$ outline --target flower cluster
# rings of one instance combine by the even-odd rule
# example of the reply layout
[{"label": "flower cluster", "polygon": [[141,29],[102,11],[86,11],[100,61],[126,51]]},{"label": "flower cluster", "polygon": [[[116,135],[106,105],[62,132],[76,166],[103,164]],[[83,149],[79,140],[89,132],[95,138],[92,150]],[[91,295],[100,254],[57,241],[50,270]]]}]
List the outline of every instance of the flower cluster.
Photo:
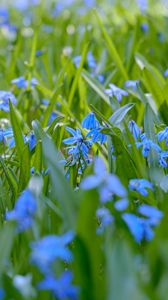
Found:
[{"label": "flower cluster", "polygon": [[67,263],[71,262],[73,257],[71,252],[67,246],[73,241],[74,237],[74,232],[70,231],[61,236],[55,235],[49,235],[45,237],[38,241],[32,242],[30,246],[32,250],[30,258],[31,263],[37,266],[44,276],[44,279],[40,282],[39,282],[37,286],[39,290],[47,290],[51,291],[56,298],[61,299],[73,299],[71,300],[77,299],[78,292],[78,288],[72,284],[73,277],[71,271],[65,271],[58,277],[55,276],[54,266],[56,265],[57,261],[62,261]]}]

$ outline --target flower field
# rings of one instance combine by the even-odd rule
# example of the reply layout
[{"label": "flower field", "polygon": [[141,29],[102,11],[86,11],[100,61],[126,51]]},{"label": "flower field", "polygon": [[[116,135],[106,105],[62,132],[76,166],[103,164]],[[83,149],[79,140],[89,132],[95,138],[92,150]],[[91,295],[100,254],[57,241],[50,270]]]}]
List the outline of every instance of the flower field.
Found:
[{"label": "flower field", "polygon": [[140,0],[96,0],[27,0],[5,1],[1,0],[0,5],[0,300],[164,300],[168,300],[168,101],[168,34],[168,0]]}]

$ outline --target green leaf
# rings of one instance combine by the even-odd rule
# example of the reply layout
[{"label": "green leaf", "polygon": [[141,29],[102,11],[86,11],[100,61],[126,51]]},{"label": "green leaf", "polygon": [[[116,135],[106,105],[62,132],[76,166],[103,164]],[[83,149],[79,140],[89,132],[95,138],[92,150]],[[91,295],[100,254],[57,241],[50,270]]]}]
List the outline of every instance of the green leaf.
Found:
[{"label": "green leaf", "polygon": [[13,106],[11,102],[9,103],[10,107],[10,115],[12,127],[14,135],[16,147],[16,150],[18,154],[18,158],[21,162],[21,159],[24,147],[24,140],[23,136],[18,120]]},{"label": "green leaf", "polygon": [[124,80],[128,80],[128,75],[126,70],[121,59],[115,46],[107,31],[106,30],[100,17],[96,10],[94,10],[94,12],[100,28],[102,32],[102,34],[106,42],[107,48],[112,59],[118,68]]},{"label": "green leaf", "polygon": [[108,294],[106,300],[123,300],[130,299],[143,300],[148,299],[143,293],[140,287],[134,260],[134,257],[129,245],[125,241],[119,240],[113,240],[113,244],[111,241],[111,235],[106,242],[105,246],[106,252],[106,268],[107,286],[107,290]]},{"label": "green leaf", "polygon": [[0,247],[0,274],[1,274],[5,271],[6,271],[7,264],[11,251],[15,235],[14,232],[15,232],[15,228],[14,224],[10,223],[6,223],[1,229],[0,234],[0,242],[1,240]]},{"label": "green leaf", "polygon": [[111,116],[109,120],[112,125],[115,126],[119,125],[124,119],[128,112],[133,108],[134,104],[132,103],[128,104],[127,104],[123,106],[116,110],[112,116]]},{"label": "green leaf", "polygon": [[101,84],[95,79],[91,77],[89,73],[85,70],[83,69],[81,74],[84,79],[88,84],[102,99],[109,105],[110,105],[109,97],[104,93],[104,90]]}]

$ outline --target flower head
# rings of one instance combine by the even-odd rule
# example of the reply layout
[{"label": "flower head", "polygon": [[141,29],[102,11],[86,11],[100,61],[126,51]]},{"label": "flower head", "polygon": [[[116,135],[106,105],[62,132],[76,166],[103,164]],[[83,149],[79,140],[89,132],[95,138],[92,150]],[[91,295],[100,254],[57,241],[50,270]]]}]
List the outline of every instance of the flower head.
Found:
[{"label": "flower head", "polygon": [[91,112],[83,119],[82,123],[82,127],[88,129],[88,130],[93,129],[95,129],[99,127],[100,126],[99,122],[96,118],[94,113],[92,112]]},{"label": "flower head", "polygon": [[131,120],[128,125],[128,127],[133,136],[136,141],[139,139],[141,132],[141,130],[138,126],[134,120]]},{"label": "flower head", "polygon": [[11,101],[13,105],[16,105],[17,101],[14,95],[10,92],[4,91],[0,91],[0,110],[2,110],[6,112],[9,112],[9,100]]},{"label": "flower head", "polygon": [[146,196],[148,195],[148,193],[147,189],[149,189],[153,190],[153,184],[147,180],[145,179],[131,179],[129,183],[129,189],[132,190],[139,192],[141,195]]},{"label": "flower head", "polygon": [[116,175],[108,173],[106,169],[105,165],[103,161],[100,157],[95,158],[94,170],[95,174],[89,176],[82,180],[81,184],[81,188],[85,190],[89,190],[91,189],[98,188],[99,193],[100,197],[100,201],[103,203],[110,201],[114,194],[120,197],[125,197],[127,194],[127,192]]},{"label": "flower head", "polygon": [[62,300],[66,299],[75,300],[78,298],[79,288],[71,283],[73,278],[73,276],[71,272],[70,271],[66,271],[58,278],[56,278],[52,275],[47,276],[39,283],[38,284],[38,289],[41,290],[48,290],[52,292],[53,294],[58,300]]},{"label": "flower head", "polygon": [[33,222],[33,218],[36,212],[37,208],[36,200],[35,199],[32,193],[29,189],[26,189],[21,195],[18,199],[13,210],[6,213],[6,219],[9,220],[15,220],[17,223],[17,229],[19,232],[24,231],[31,227],[31,226]]},{"label": "flower head", "polygon": [[49,235],[36,242],[32,242],[31,245],[32,250],[31,257],[31,262],[37,266],[40,270],[41,272],[45,274],[52,273],[52,264],[57,260],[55,259],[60,259],[64,261],[68,261],[68,262],[72,260],[72,256],[71,252],[68,248],[67,245],[72,241],[74,237],[74,233],[70,231],[61,236],[53,235]]},{"label": "flower head", "polygon": [[107,89],[106,88],[105,93],[111,97],[115,97],[119,103],[120,102],[122,101],[122,97],[124,96],[128,96],[128,92],[120,88],[113,84],[109,84],[109,89]]}]

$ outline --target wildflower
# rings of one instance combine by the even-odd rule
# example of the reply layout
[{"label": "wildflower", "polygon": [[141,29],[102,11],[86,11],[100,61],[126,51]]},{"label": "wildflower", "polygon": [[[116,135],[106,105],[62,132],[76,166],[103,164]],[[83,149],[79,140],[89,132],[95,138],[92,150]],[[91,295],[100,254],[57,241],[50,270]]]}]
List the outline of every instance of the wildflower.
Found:
[{"label": "wildflower", "polygon": [[100,223],[98,228],[97,231],[98,234],[102,233],[105,229],[107,227],[114,221],[114,217],[112,216],[110,211],[106,207],[102,207],[102,208],[97,209],[96,213],[97,219],[98,217],[99,223]]},{"label": "wildflower", "polygon": [[5,294],[4,290],[0,287],[0,300],[3,300],[5,296]]},{"label": "wildflower", "polygon": [[168,145],[168,128],[167,126],[164,130],[160,131],[157,135],[158,139],[158,142],[160,142],[164,140],[165,140],[165,144]]},{"label": "wildflower", "polygon": [[14,141],[14,137],[13,130],[10,128],[6,129],[0,129],[0,143],[3,143],[4,145],[8,144],[9,146],[10,149],[14,144],[15,143]]},{"label": "wildflower", "polygon": [[128,125],[128,127],[133,136],[136,141],[139,139],[141,132],[141,130],[138,126],[134,120],[131,120]]},{"label": "wildflower", "polygon": [[[28,85],[28,80],[27,80],[22,76],[20,77],[19,77],[15,79],[12,80],[11,83],[16,85],[19,89],[22,88],[26,89]],[[38,83],[37,79],[33,77],[32,79],[31,77],[30,86],[33,87],[38,84]]]},{"label": "wildflower", "polygon": [[90,129],[94,129],[99,127],[100,126],[99,122],[96,118],[94,113],[92,112],[91,112],[83,119],[82,123],[82,127],[88,129],[88,130]]},{"label": "wildflower", "polygon": [[38,285],[38,289],[41,290],[48,290],[52,292],[55,297],[59,300],[69,299],[72,300],[76,300],[78,297],[79,290],[77,286],[73,285],[72,284],[73,275],[72,274],[70,271],[64,271],[59,278],[56,278],[52,275],[46,276]]},{"label": "wildflower", "polygon": [[163,217],[163,213],[159,210],[156,207],[145,204],[143,204],[139,206],[138,211],[138,212],[144,216],[149,218],[148,220],[151,225],[154,226],[158,225],[158,224],[162,218]]},{"label": "wildflower", "polygon": [[137,242],[139,243],[144,239],[148,241],[152,239],[154,237],[154,233],[149,223],[148,224],[148,220],[141,218],[131,213],[123,213],[122,218],[124,220],[128,227],[130,231],[134,237],[136,241]]},{"label": "wildflower", "polygon": [[155,207],[145,204],[141,204],[138,209],[138,213],[142,215],[144,217],[139,217],[131,213],[123,213],[122,217],[125,222],[130,230],[132,234],[137,242],[141,242],[144,239],[148,241],[149,241],[154,237],[154,233],[153,228],[157,226],[160,222],[163,216],[163,213]]},{"label": "wildflower", "polygon": [[144,157],[148,157],[149,154],[152,149],[156,151],[158,153],[160,153],[162,151],[159,145],[158,145],[151,140],[147,138],[145,133],[140,135],[141,142],[137,142],[136,144],[137,148],[140,148],[142,145],[142,154]]},{"label": "wildflower", "polygon": [[143,32],[146,33],[148,32],[149,28],[149,27],[148,23],[144,22],[145,23],[142,23],[140,27]]},{"label": "wildflower", "polygon": [[81,188],[85,190],[89,190],[91,189],[98,188],[100,196],[100,201],[103,203],[110,201],[113,195],[116,195],[120,197],[124,197],[128,194],[126,190],[121,183],[117,176],[113,174],[109,174],[106,170],[105,164],[104,164],[103,160],[99,157],[98,156],[95,160],[94,169],[95,174],[89,176],[82,180],[81,184]]},{"label": "wildflower", "polygon": [[168,151],[162,151],[160,154],[159,162],[160,166],[165,168],[168,167]]},{"label": "wildflower", "polygon": [[97,128],[92,129],[89,133],[87,133],[86,137],[87,137],[91,136],[92,140],[92,142],[100,142],[102,144],[106,142],[107,140],[107,135],[101,132],[101,131],[103,128],[104,127],[100,126]]},{"label": "wildflower", "polygon": [[82,157],[87,159],[88,158],[88,154],[92,144],[90,140],[86,140],[83,136],[80,129],[76,128],[78,129],[75,130],[69,127],[66,127],[66,130],[72,134],[72,137],[64,139],[63,142],[64,144],[69,145],[75,145],[69,147],[68,154],[72,154],[76,162],[77,159],[83,158]]},{"label": "wildflower", "polygon": [[37,206],[36,201],[32,193],[29,189],[26,189],[20,196],[17,201],[13,210],[6,213],[6,219],[9,220],[15,220],[17,223],[17,230],[20,232],[24,231],[29,228],[30,228],[33,222],[33,218],[37,210]]},{"label": "wildflower", "polygon": [[52,264],[58,259],[68,262],[72,260],[72,254],[70,250],[67,247],[68,244],[71,243],[74,237],[74,232],[70,231],[61,236],[55,235],[50,235],[46,236],[40,240],[35,242],[32,242],[31,245],[32,252],[31,255],[31,262],[37,266],[41,272],[45,274],[52,273]]},{"label": "wildflower", "polygon": [[153,190],[153,184],[147,180],[145,179],[131,179],[129,183],[129,189],[132,190],[139,192],[141,195],[146,196],[148,195],[148,191],[145,189],[149,189]]},{"label": "wildflower", "polygon": [[164,77],[168,77],[168,69],[166,69],[164,73]]},{"label": "wildflower", "polygon": [[146,11],[148,7],[148,0],[137,0],[137,3],[139,7],[142,12]]},{"label": "wildflower", "polygon": [[20,293],[21,293],[23,297],[28,298],[35,297],[36,295],[35,291],[32,285],[32,275],[30,274],[28,274],[24,276],[20,275],[15,275],[13,279],[13,285],[14,285],[16,289],[18,289]]},{"label": "wildflower", "polygon": [[117,87],[117,86],[113,84],[109,84],[109,86],[110,88],[105,90],[105,93],[111,97],[115,97],[119,103],[120,102],[122,101],[122,97],[124,96],[128,96],[128,92],[126,92],[126,91],[122,89]]},{"label": "wildflower", "polygon": [[125,82],[125,87],[127,88],[131,88],[136,91],[137,89],[138,83],[139,85],[139,80],[129,80]]},{"label": "wildflower", "polygon": [[4,91],[0,91],[0,110],[2,110],[6,112],[9,112],[9,100],[11,101],[13,105],[16,105],[17,102],[15,96],[10,92]]},{"label": "wildflower", "polygon": [[125,208],[126,210],[129,204],[129,203],[127,198],[122,198],[124,199],[121,199],[115,202],[114,206],[116,210],[121,211],[125,210]]},{"label": "wildflower", "polygon": [[9,20],[9,14],[7,9],[5,8],[0,8],[0,26],[2,26],[8,24]]}]

